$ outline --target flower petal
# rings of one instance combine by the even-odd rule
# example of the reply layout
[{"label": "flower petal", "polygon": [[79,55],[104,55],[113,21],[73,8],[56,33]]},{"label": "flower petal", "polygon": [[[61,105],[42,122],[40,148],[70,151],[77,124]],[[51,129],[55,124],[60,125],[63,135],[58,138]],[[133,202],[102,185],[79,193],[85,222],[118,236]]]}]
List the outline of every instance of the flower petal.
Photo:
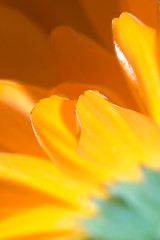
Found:
[{"label": "flower petal", "polygon": [[113,17],[118,16],[121,12],[122,11],[120,8],[121,1],[117,0],[112,1],[100,0],[102,1],[94,0],[80,0],[84,9],[95,31],[100,38],[100,39],[104,46],[107,46],[107,50],[108,49],[111,51],[113,51],[112,37],[111,26],[111,22],[113,18]]},{"label": "flower petal", "polygon": [[46,35],[40,27],[39,27],[24,14],[15,8],[4,4],[0,2],[0,51],[1,55],[0,62],[0,66],[1,78],[8,79],[15,79],[20,80],[27,83],[40,85],[43,86],[52,86],[56,83],[57,79],[55,71],[55,66],[52,54],[50,45],[48,39],[48,35]]},{"label": "flower petal", "polygon": [[[36,158],[29,156],[25,155],[7,154],[0,154],[0,177],[1,181],[11,181],[15,184],[20,184],[33,190],[38,191],[45,196],[52,198],[52,204],[57,205],[61,203],[63,206],[67,206],[71,208],[77,208],[85,213],[86,212],[92,211],[92,206],[87,199],[87,195],[93,192],[88,189],[88,187],[83,184],[77,183],[64,176],[52,163],[45,161],[45,159]],[[0,192],[4,193],[3,187]],[[10,195],[10,188],[8,192]]]},{"label": "flower petal", "polygon": [[4,81],[0,80],[0,108],[1,114],[0,123],[1,127],[0,142],[0,151],[21,153],[32,154],[38,156],[45,156],[36,139],[33,132],[29,118],[29,114],[36,102],[41,98],[48,94],[48,90],[43,88],[33,87],[26,85],[21,85],[15,82]]},{"label": "flower petal", "polygon": [[[52,32],[51,39],[53,48],[56,61],[60,76],[61,82],[79,83],[92,84],[96,84],[107,87],[109,89],[111,89],[111,93],[115,91],[115,95],[118,95],[121,100],[118,104],[129,107],[135,109],[139,109],[134,100],[130,91],[125,82],[125,78],[118,65],[115,58],[110,54],[106,52],[103,48],[96,43],[81,34],[74,31],[68,27],[60,27]],[[111,98],[113,96],[107,96]],[[118,99],[112,99],[115,101]]]},{"label": "flower petal", "polygon": [[50,98],[42,99],[35,107],[32,112],[32,120],[34,129],[38,140],[43,148],[49,156],[61,169],[64,172],[71,177],[83,183],[91,189],[95,189],[97,183],[102,182],[106,179],[106,172],[98,163],[94,164],[94,163],[91,164],[84,159],[78,156],[76,152],[78,142],[79,132],[79,126],[76,121],[75,110],[75,106],[76,100],[70,100],[66,99],[56,96],[51,96]]},{"label": "flower petal", "polygon": [[114,92],[110,89],[107,88],[107,87],[99,85],[88,84],[82,83],[84,84],[76,83],[64,83],[59,85],[58,85],[51,90],[50,95],[57,95],[66,98],[73,99],[77,100],[81,94],[83,94],[84,91],[89,90],[96,90],[100,91],[103,95],[107,96],[112,102],[113,100],[117,102],[121,102],[121,98]]},{"label": "flower petal", "polygon": [[97,41],[101,41],[100,40],[93,28],[84,9],[79,0],[75,1],[74,0],[70,0],[66,2],[66,0],[44,0],[46,1],[40,0],[29,1],[27,0],[23,0],[23,2],[19,0],[14,0],[14,2],[9,0],[1,0],[2,3],[2,1],[9,6],[12,6],[24,13],[29,17],[34,20],[41,29],[48,34],[56,27],[63,24],[68,25],[72,27],[97,40]]},{"label": "flower petal", "polygon": [[[148,25],[155,28],[157,27],[157,19],[158,21],[157,12],[157,0],[151,0],[153,1],[147,0],[140,0],[142,1],[134,0],[126,0],[125,6],[126,4],[129,12],[138,18],[143,22]],[[120,1],[123,5],[124,0],[120,0]],[[122,9],[123,13],[125,10],[123,7]]]},{"label": "flower petal", "polygon": [[[126,58],[120,58],[121,55],[120,52],[121,51],[127,59],[133,68],[135,75],[133,78],[131,77],[131,89],[135,88],[135,81],[138,81],[138,84],[137,84],[140,96],[146,109],[150,116],[154,119],[160,124],[160,79],[158,63],[157,56],[156,34],[155,29],[150,28],[146,26],[129,14],[123,13],[119,19],[113,19],[113,29],[115,44],[117,51],[117,56],[118,56],[122,66],[125,70],[130,72],[130,70],[126,69]],[[133,76],[131,72],[130,77]],[[134,86],[132,85],[134,81]]]},{"label": "flower petal", "polygon": [[33,108],[37,101],[42,98],[48,95],[49,94],[49,90],[47,88],[43,88],[34,86],[21,84],[15,81],[1,80],[0,81],[0,101],[8,105],[13,108],[15,108],[25,114],[28,115]]},{"label": "flower petal", "polygon": [[120,15],[121,11],[122,12],[128,11],[134,15],[146,24],[152,27],[156,28],[157,26],[157,19],[158,21],[157,12],[157,0],[140,0],[142,1],[136,0],[116,0],[112,1],[100,0],[102,1],[94,0],[80,0],[87,15],[95,31],[100,38],[104,46],[108,46],[106,47],[111,51],[113,47],[112,44],[112,38],[111,27],[110,25],[113,18]]},{"label": "flower petal", "polygon": [[159,146],[160,138],[160,132],[157,124],[147,117],[133,111],[124,109],[117,106],[113,105],[97,92],[87,91],[80,98],[77,104],[77,112],[81,127],[81,133],[80,142],[78,148],[78,154],[82,157],[91,162],[98,162],[106,171],[106,175],[110,176],[110,180],[138,179],[136,178],[140,176],[140,168],[141,164],[152,167],[160,167],[160,150]]},{"label": "flower petal", "polygon": [[74,235],[81,236],[82,232],[77,228],[75,218],[78,217],[76,213],[68,209],[62,207],[52,206],[40,206],[42,207],[32,208],[22,213],[12,217],[0,222],[0,239],[29,239],[39,240],[40,239],[51,239],[51,237],[55,239],[61,239],[66,236],[67,237],[63,239],[67,239]]},{"label": "flower petal", "polygon": [[12,179],[13,180],[3,179],[3,181],[1,177],[0,182],[0,221],[1,221],[9,217],[16,215],[29,209],[32,208],[44,205],[49,205],[53,204],[58,206],[61,205],[66,205],[60,201],[55,199],[53,201],[53,197],[47,195],[31,187],[27,186],[20,182],[16,182]]}]

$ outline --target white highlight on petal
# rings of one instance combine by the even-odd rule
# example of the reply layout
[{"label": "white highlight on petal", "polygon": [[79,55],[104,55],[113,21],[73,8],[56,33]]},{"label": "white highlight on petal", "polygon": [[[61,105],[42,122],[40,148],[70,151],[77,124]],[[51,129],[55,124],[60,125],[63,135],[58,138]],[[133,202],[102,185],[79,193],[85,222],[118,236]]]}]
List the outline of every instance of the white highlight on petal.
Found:
[{"label": "white highlight on petal", "polygon": [[114,42],[115,50],[118,58],[120,62],[120,64],[123,64],[123,68],[124,68],[128,76],[133,82],[135,84],[138,86],[138,82],[134,71],[131,65],[128,61],[125,56],[121,50],[118,46],[116,42]]}]

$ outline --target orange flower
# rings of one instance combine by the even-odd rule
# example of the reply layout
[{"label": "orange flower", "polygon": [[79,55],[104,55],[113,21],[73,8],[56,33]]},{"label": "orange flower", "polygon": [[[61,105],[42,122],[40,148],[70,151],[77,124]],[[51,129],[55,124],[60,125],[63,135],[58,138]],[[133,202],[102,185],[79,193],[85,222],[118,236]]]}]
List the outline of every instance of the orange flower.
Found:
[{"label": "orange flower", "polygon": [[[128,77],[128,81],[124,80],[124,76],[113,56],[102,47],[88,38],[66,27],[60,27],[52,32],[51,40],[56,62],[60,71],[60,77],[62,81],[78,82],[77,84],[65,83],[50,90],[38,87],[3,81],[0,82],[0,97],[2,118],[0,124],[7,127],[1,129],[0,144],[1,149],[0,162],[0,239],[74,239],[80,239],[90,237],[88,230],[80,223],[86,219],[94,217],[98,210],[98,206],[92,198],[104,199],[109,196],[105,189],[105,185],[118,181],[138,181],[142,179],[141,165],[154,169],[160,169],[160,148],[159,110],[158,106],[159,102],[159,76],[156,52],[155,30],[147,27],[125,12],[119,19],[114,19],[113,24],[114,39],[118,58]],[[29,113],[32,109],[31,118],[34,135],[29,122]],[[36,64],[38,69],[45,59],[41,58],[42,62]],[[103,95],[96,91],[90,91],[95,89],[99,90]],[[8,123],[12,119],[16,124]],[[82,1],[87,10],[87,3]],[[129,110],[124,107],[136,110],[140,112]],[[77,98],[84,90],[84,94]],[[127,90],[131,94],[125,94]],[[129,0],[128,4],[133,4]]]}]

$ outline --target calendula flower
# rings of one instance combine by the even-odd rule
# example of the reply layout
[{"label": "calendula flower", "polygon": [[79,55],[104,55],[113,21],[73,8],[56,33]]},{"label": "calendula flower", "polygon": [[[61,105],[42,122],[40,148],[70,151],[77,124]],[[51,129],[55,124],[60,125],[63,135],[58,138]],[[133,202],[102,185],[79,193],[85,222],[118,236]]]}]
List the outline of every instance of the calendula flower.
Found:
[{"label": "calendula flower", "polygon": [[[144,25],[131,15],[124,13],[120,18],[113,20],[113,28],[116,52],[121,64],[128,77],[128,85],[133,93],[132,100],[125,92],[127,85],[123,79],[123,75],[111,55],[98,45],[82,35],[66,27],[57,28],[51,35],[52,46],[55,53],[55,59],[58,64],[62,78],[66,81],[65,76],[76,77],[78,84],[71,84],[65,83],[56,87],[51,90],[3,81],[0,82],[0,97],[2,108],[2,113],[9,117],[0,119],[2,121],[12,119],[17,123],[13,125],[6,123],[13,136],[8,139],[5,134],[6,129],[2,129],[0,163],[0,239],[93,239],[127,240],[132,239],[159,239],[159,186],[160,150],[159,146],[160,136],[158,107],[159,101],[158,64],[156,52],[157,48],[155,30]],[[121,84],[114,86],[110,83],[109,78],[115,79],[117,85],[122,78]],[[85,58],[78,57],[74,50],[85,53]],[[31,119],[34,135],[29,123],[28,111],[31,111]],[[64,39],[72,51],[67,51],[66,47],[62,44]],[[93,72],[93,80],[90,79],[87,69]],[[65,57],[70,54],[74,56],[67,62]],[[91,59],[86,68],[84,59]],[[123,107],[127,106],[142,113],[140,113]],[[106,70],[105,60],[109,65]],[[84,67],[79,71],[79,64]],[[114,183],[124,181],[118,185]],[[82,84],[87,79],[87,84]],[[73,68],[72,74],[69,70]],[[83,91],[85,93],[78,97]],[[39,103],[35,104],[40,99]]]},{"label": "calendula flower", "polygon": [[[107,194],[105,187],[107,183],[111,183],[117,180],[137,180],[141,179],[141,165],[155,169],[159,169],[159,157],[160,151],[159,147],[160,133],[158,126],[151,119],[133,111],[124,109],[114,105],[109,102],[101,95],[97,92],[88,91],[79,98],[78,102],[57,96],[53,96],[41,100],[32,111],[31,117],[35,133],[42,147],[50,159],[5,153],[1,153],[0,158],[1,192],[1,211],[0,234],[1,239],[16,238],[41,239],[84,238],[93,234],[85,220],[96,215],[96,208],[94,202],[94,198],[98,198],[102,201]],[[79,126],[76,121],[76,113],[81,127],[81,135],[79,139]]]},{"label": "calendula flower", "polygon": [[[40,147],[32,147],[36,140],[30,125],[29,116],[30,111],[38,100],[51,94],[48,88],[64,82],[64,84],[52,91],[52,95],[58,91],[62,93],[71,87],[68,83],[79,83],[76,88],[81,91],[73,90],[75,98],[75,91],[77,97],[86,89],[98,90],[120,105],[134,110],[141,111],[142,107],[140,102],[135,101],[134,97],[126,84],[125,77],[116,61],[116,57],[94,41],[75,31],[68,27],[60,27],[54,30],[49,38],[50,29],[60,24],[68,24],[92,37],[98,41],[99,37],[94,36],[85,30],[85,24],[89,30],[94,23],[96,17],[100,21],[97,27],[103,25],[103,29],[99,31],[107,33],[103,24],[103,18],[107,15],[104,13],[102,19],[98,17],[102,9],[108,9],[108,12],[113,13],[111,17],[117,14],[122,2],[113,3],[101,2],[98,13],[94,4],[94,10],[91,3],[83,1],[84,9],[94,13],[88,25],[85,23],[78,25],[79,20],[75,20],[76,16],[73,16],[77,10],[79,5],[73,1],[65,8],[65,1],[37,1],[31,2],[25,1],[21,2],[16,0],[13,4],[11,1],[0,1],[0,15],[2,19],[0,27],[1,31],[1,43],[0,78],[8,81],[7,82],[1,81],[1,92],[0,99],[3,104],[3,113],[0,119],[0,123],[2,127],[0,143],[1,143],[1,151],[6,151],[20,153],[34,154],[38,152],[42,156],[41,150],[34,150]],[[24,99],[29,102],[24,114],[24,106],[20,106]],[[26,141],[22,140],[25,132],[28,135],[30,140]],[[81,10],[79,12],[81,20],[84,15]],[[57,17],[56,12],[66,12]],[[102,36],[107,41],[110,37]],[[30,84],[39,86],[31,88]],[[106,20],[109,26],[111,22]],[[11,117],[15,120],[10,122]],[[38,3],[40,7],[36,9]],[[18,85],[23,82],[23,86]],[[45,13],[42,14],[42,8]],[[59,8],[64,11],[58,11]],[[39,18],[45,14],[45,17]],[[74,8],[74,11],[69,10]]]}]

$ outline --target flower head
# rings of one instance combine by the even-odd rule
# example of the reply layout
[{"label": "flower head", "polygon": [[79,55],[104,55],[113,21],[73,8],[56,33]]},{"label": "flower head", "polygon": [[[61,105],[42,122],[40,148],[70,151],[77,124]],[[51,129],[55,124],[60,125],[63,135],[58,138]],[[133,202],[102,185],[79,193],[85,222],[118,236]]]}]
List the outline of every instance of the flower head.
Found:
[{"label": "flower head", "polygon": [[22,238],[27,237],[31,239],[53,237],[59,238],[66,237],[85,237],[87,233],[81,222],[95,215],[98,209],[94,203],[94,198],[104,199],[108,194],[105,189],[105,186],[116,181],[129,180],[140,180],[142,176],[141,165],[155,169],[159,169],[159,158],[160,152],[159,148],[160,134],[158,126],[151,119],[133,111],[124,109],[112,104],[96,91],[87,91],[79,98],[78,102],[60,97],[56,96],[52,96],[41,100],[33,110],[31,115],[36,136],[48,157],[42,158],[6,153],[1,153],[0,158],[0,172],[2,188],[1,207],[3,203],[0,227],[2,239],[13,238]]},{"label": "flower head", "polygon": [[[0,162],[0,239],[111,239],[159,239],[157,208],[159,212],[159,195],[155,193],[158,189],[160,162],[159,94],[159,74],[157,56],[157,46],[155,30],[144,25],[128,13],[124,13],[119,19],[113,19],[114,42],[117,55],[125,74],[120,69],[113,56],[95,42],[67,27],[61,27],[54,30],[51,36],[52,47],[61,78],[65,83],[57,86],[51,90],[3,81],[0,82],[0,97],[3,114],[17,122],[15,125],[8,124],[9,130],[15,138],[5,139],[5,128],[2,132]],[[69,77],[71,82],[77,81],[79,83],[66,83]],[[28,121],[31,117],[32,128]],[[120,226],[118,234],[115,230]],[[127,89],[130,94],[125,94]],[[23,142],[21,135],[23,130]]]}]

